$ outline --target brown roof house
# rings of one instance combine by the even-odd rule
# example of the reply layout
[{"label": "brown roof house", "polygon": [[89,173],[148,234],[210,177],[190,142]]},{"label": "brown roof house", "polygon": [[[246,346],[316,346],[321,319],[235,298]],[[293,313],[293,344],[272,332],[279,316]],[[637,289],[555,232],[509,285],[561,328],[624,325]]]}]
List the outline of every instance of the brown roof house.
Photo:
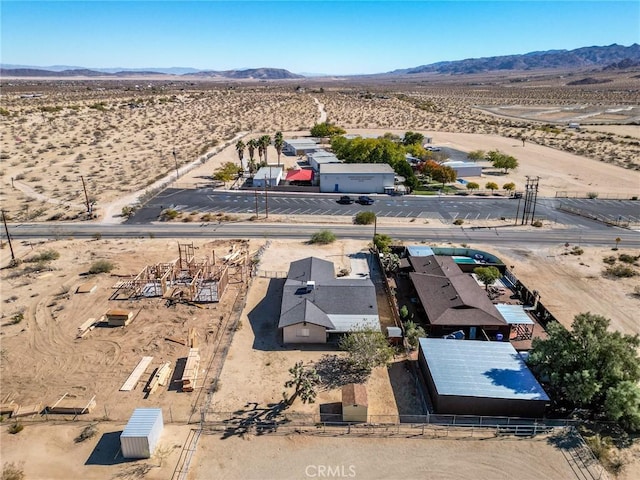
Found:
[{"label": "brown roof house", "polygon": [[509,338],[510,327],[488,297],[483,288],[475,281],[471,275],[463,272],[451,257],[434,255],[422,257],[409,256],[409,261],[413,270],[409,275],[418,298],[425,313],[427,321],[427,333],[431,336],[444,336],[460,331],[464,332],[465,339],[483,339],[485,334],[493,341],[499,333],[505,340]]},{"label": "brown roof house", "polygon": [[284,343],[326,343],[330,334],[342,334],[368,327],[378,331],[380,330],[375,287],[370,279],[335,278],[334,263],[314,257],[309,257],[291,263],[287,279],[284,286],[280,317],[278,327],[282,332]]}]

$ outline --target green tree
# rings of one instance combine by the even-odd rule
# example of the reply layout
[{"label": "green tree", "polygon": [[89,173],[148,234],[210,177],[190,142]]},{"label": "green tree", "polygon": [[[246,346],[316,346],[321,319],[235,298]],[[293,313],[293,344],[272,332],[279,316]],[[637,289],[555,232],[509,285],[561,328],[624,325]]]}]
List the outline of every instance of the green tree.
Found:
[{"label": "green tree", "polygon": [[629,335],[609,330],[610,320],[602,316],[583,312],[575,317],[570,331],[555,321],[547,325],[547,339],[534,338],[528,362],[544,383],[547,391],[558,405],[568,408],[576,408],[587,409],[595,415],[602,415],[626,428],[634,430],[640,429],[640,388],[638,384],[640,377],[640,360],[637,349],[640,345],[640,338],[636,335]]},{"label": "green tree", "polygon": [[470,182],[466,184],[466,187],[467,189],[472,191],[477,190],[481,187],[480,186],[478,183],[474,182]]},{"label": "green tree", "polygon": [[515,183],[511,182],[507,183],[505,183],[502,188],[506,191],[509,192],[515,191],[516,187]]},{"label": "green tree", "polygon": [[274,140],[274,148],[276,149],[278,161],[278,166],[280,166],[280,159],[281,155],[284,145],[283,135],[281,131],[277,131],[275,135]]},{"label": "green tree", "polygon": [[258,140],[258,144],[262,151],[264,158],[264,162],[268,164],[267,152],[268,148],[268,147],[271,143],[271,137],[268,135],[262,135]]},{"label": "green tree", "polygon": [[311,128],[310,132],[311,136],[316,137],[332,137],[346,133],[346,131],[340,127],[334,125],[329,122],[324,122],[315,125]]},{"label": "green tree", "polygon": [[236,178],[239,172],[238,166],[232,162],[225,162],[224,164],[214,171],[213,178],[220,181],[227,182],[232,180]]},{"label": "green tree", "polygon": [[477,276],[480,281],[485,285],[485,289],[488,290],[488,286],[493,284],[493,283],[502,276],[500,272],[496,267],[491,266],[487,267],[476,267],[473,271]]},{"label": "green tree", "polygon": [[245,143],[241,140],[238,140],[235,146],[238,155],[240,167],[241,169],[243,168],[242,161],[244,157],[244,151],[246,147]]},{"label": "green tree", "polygon": [[405,336],[407,341],[413,350],[417,349],[420,338],[426,338],[426,333],[422,326],[417,325],[416,323],[411,320],[407,320],[404,324]]},{"label": "green tree", "polygon": [[298,396],[305,403],[314,403],[316,396],[316,388],[320,381],[320,377],[314,367],[310,366],[305,367],[301,360],[289,369],[290,379],[285,382],[285,388],[294,388],[294,392],[289,398],[285,392],[283,395],[287,404],[291,406]]},{"label": "green tree", "polygon": [[258,144],[256,139],[252,139],[247,142],[247,146],[249,154],[249,170],[252,174],[255,170],[255,163],[254,158],[256,149],[258,149]]},{"label": "green tree", "polygon": [[381,258],[381,262],[385,272],[387,274],[395,272],[399,267],[400,263],[400,259],[398,255],[390,252],[385,252]]},{"label": "green tree", "polygon": [[354,218],[354,224],[359,225],[369,225],[374,223],[376,219],[375,213],[371,211],[361,211],[356,214]]},{"label": "green tree", "polygon": [[403,145],[407,146],[416,144],[421,146],[424,139],[424,135],[417,132],[407,131],[404,136],[402,140]]},{"label": "green tree", "polygon": [[329,230],[321,230],[321,231],[314,233],[310,239],[309,243],[314,244],[328,244],[333,243],[336,239],[336,235]]},{"label": "green tree", "polygon": [[453,168],[446,166],[441,166],[435,170],[431,176],[436,182],[441,182],[443,187],[444,187],[446,183],[454,182],[457,178],[457,174]]},{"label": "green tree", "polygon": [[385,234],[374,234],[373,242],[377,250],[382,253],[388,253],[391,245],[393,241],[391,237]]},{"label": "green tree", "polygon": [[492,192],[492,193],[499,189],[499,186],[494,182],[488,182],[485,184],[485,188],[491,190]]},{"label": "green tree", "polygon": [[467,154],[467,158],[476,162],[485,158],[486,154],[483,150],[476,150],[472,151]]},{"label": "green tree", "polygon": [[496,168],[504,169],[504,173],[507,174],[509,169],[515,169],[519,166],[518,161],[515,157],[508,155],[502,153],[497,150],[494,150],[487,153],[486,158]]},{"label": "green tree", "polygon": [[385,366],[389,364],[393,358],[394,354],[394,350],[388,343],[386,338],[382,332],[374,330],[370,327],[366,327],[360,330],[351,332],[342,337],[339,343],[340,348],[348,353],[349,357],[349,361],[354,368],[363,372],[370,373],[372,369],[378,366]]}]

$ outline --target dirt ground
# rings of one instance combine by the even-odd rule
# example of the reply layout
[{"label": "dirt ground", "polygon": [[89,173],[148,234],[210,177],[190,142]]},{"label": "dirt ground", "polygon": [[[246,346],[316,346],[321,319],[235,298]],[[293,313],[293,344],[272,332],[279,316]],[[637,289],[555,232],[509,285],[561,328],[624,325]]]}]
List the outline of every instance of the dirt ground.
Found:
[{"label": "dirt ground", "polygon": [[295,479],[321,477],[323,467],[337,468],[339,473],[336,477],[363,479],[387,479],[391,478],[448,480],[461,479],[545,479],[554,480],[575,478],[572,470],[561,452],[542,438],[531,440],[475,440],[383,438],[358,438],[346,436],[336,438],[295,436],[232,437],[224,440],[213,436],[203,437],[195,460],[196,468],[191,472],[190,479],[208,478],[241,479]]},{"label": "dirt ground", "polygon": [[[83,407],[95,394],[96,408],[88,417],[126,421],[135,407],[164,407],[169,420],[186,422],[200,399],[200,392],[205,380],[206,362],[223,332],[234,302],[243,287],[240,272],[231,268],[230,283],[220,302],[197,306],[179,303],[169,308],[161,297],[136,300],[109,300],[115,284],[137,274],[144,266],[170,262],[178,258],[178,240],[137,239],[133,240],[64,240],[44,242],[23,242],[17,245],[17,256],[25,261],[20,267],[2,270],[2,322],[0,330],[2,352],[1,375],[1,398],[22,405],[50,406],[65,393]],[[193,392],[185,393],[173,382],[149,396],[142,390],[154,370],[166,361],[172,364],[173,380],[180,377],[188,351],[188,347],[165,339],[174,337],[185,342],[190,328],[195,328],[201,358],[199,387]],[[126,327],[109,328],[100,324],[82,338],[76,338],[79,326],[90,318],[98,320],[112,307],[134,311],[135,319]],[[134,390],[126,392],[118,390],[144,355],[154,358]],[[228,253],[231,243],[222,241],[196,242],[196,260],[209,256],[215,251],[219,257]],[[108,260],[116,265],[111,274],[85,275],[91,264],[97,260]],[[56,251],[61,257],[38,267],[25,260],[46,251]],[[75,293],[78,287],[86,282],[95,283],[94,293]],[[2,249],[3,265],[7,259],[9,249]]]}]

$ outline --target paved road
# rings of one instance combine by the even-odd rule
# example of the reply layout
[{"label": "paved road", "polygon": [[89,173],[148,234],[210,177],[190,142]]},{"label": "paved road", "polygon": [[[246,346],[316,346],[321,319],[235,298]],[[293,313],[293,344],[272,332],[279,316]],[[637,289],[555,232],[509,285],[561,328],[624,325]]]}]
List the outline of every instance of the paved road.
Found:
[{"label": "paved road", "polygon": [[[349,205],[337,204],[338,194],[302,194],[255,191],[222,191],[206,188],[194,190],[170,188],[161,193],[144,206],[128,223],[133,224],[146,224],[157,220],[161,211],[170,207],[186,213],[194,211],[232,214],[247,213],[265,217],[267,205],[269,214],[285,215],[330,216],[354,216],[358,211],[367,210],[375,212],[378,217],[393,217],[416,218],[449,224],[458,217],[467,220],[497,220],[501,218],[514,219],[522,216],[523,201],[504,197],[426,196],[408,196],[370,195],[376,202],[370,206],[362,206],[356,203]],[[538,198],[535,217],[556,223],[581,226],[587,228],[597,228],[592,221],[558,210],[559,200],[552,198]],[[592,203],[590,208],[599,209],[613,217],[637,215],[640,202],[628,201],[587,200]],[[581,200],[563,200],[562,205],[571,205]]]},{"label": "paved road", "polygon": [[[373,226],[293,224],[246,222],[242,223],[229,223],[187,224],[179,223],[136,225],[106,225],[94,223],[48,224],[13,224],[9,226],[10,233],[14,239],[39,237],[50,238],[90,238],[98,234],[106,238],[289,238],[305,240],[320,229],[328,228],[335,233],[338,238],[346,238],[367,240],[373,236]],[[548,229],[526,229],[515,227],[491,228],[468,228],[452,226],[443,228],[435,228],[423,225],[397,226],[380,226],[376,227],[378,233],[387,234],[397,240],[409,242],[426,242],[487,243],[513,245],[562,245],[566,242],[573,244],[614,246],[615,237],[619,237],[623,246],[631,248],[640,248],[640,233],[615,227],[607,227],[599,229],[570,228]],[[5,238],[4,231],[0,237]]]}]

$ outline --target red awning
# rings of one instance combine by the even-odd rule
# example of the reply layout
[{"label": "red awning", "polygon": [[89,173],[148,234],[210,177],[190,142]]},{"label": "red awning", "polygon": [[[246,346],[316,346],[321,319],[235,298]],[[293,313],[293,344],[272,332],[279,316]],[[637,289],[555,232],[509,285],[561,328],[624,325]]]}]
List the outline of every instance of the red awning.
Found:
[{"label": "red awning", "polygon": [[309,169],[296,169],[287,171],[286,181],[311,181],[313,178],[313,170]]}]

